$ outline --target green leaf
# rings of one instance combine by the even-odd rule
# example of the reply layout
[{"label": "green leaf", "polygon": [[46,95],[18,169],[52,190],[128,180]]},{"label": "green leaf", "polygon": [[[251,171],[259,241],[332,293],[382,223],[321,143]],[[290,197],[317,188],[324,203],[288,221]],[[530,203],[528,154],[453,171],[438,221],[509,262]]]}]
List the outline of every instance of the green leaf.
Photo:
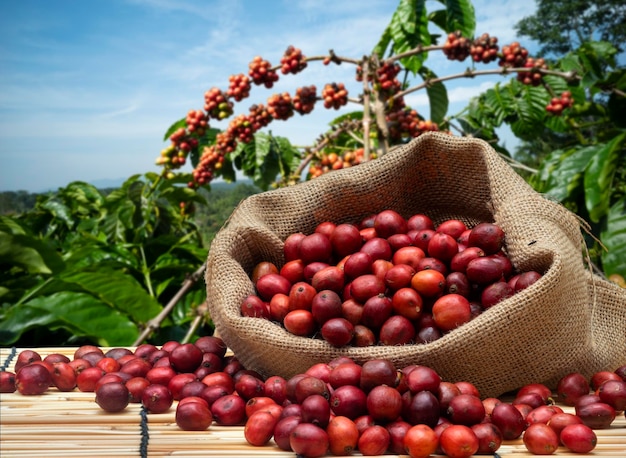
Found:
[{"label": "green leaf", "polygon": [[[393,44],[392,49],[394,53],[402,53],[410,50],[420,45],[427,46],[431,44],[431,37],[428,28],[428,17],[425,5],[425,0],[401,0],[394,14],[388,27]],[[423,62],[427,57],[425,53],[419,53],[399,60],[405,68],[416,74]]]},{"label": "green leaf", "polygon": [[388,47],[391,42],[391,37],[390,26],[388,25],[383,32],[378,42],[372,50],[372,54],[374,54],[381,58],[383,57]]},{"label": "green leaf", "polygon": [[50,274],[64,270],[64,263],[60,256],[50,247],[45,243],[40,240],[27,235],[17,234],[11,234],[0,231],[0,266],[18,266],[32,274]]},{"label": "green leaf", "polygon": [[191,165],[195,168],[198,164],[202,155],[204,147],[212,145],[215,143],[217,135],[221,131],[216,128],[207,128],[204,135],[198,138],[198,144],[197,148],[192,149],[189,156],[190,158]]},{"label": "green leaf", "polygon": [[133,278],[120,272],[100,270],[96,272],[87,271],[66,273],[59,276],[62,281],[79,285],[84,291],[88,292],[110,307],[130,316],[135,322],[144,323],[148,321],[160,312],[162,308],[154,298],[150,296],[142,286]]},{"label": "green leaf", "polygon": [[453,32],[459,30],[464,37],[471,38],[474,36],[476,23],[474,8],[470,0],[445,0],[447,14],[446,23],[446,32]]},{"label": "green leaf", "polygon": [[579,58],[576,54],[570,53],[562,58],[559,62],[559,66],[562,70],[567,72],[571,71],[575,72],[579,74],[583,73],[583,67],[582,63]]},{"label": "green leaf", "polygon": [[173,123],[167,130],[164,135],[163,140],[164,141],[170,140],[169,139],[169,138],[177,129],[186,127],[186,117],[185,117]]},{"label": "green leaf", "polygon": [[236,173],[233,162],[231,159],[230,155],[225,155],[222,163],[222,167],[219,170],[218,175],[222,177],[226,182],[235,182],[237,178]]},{"label": "green leaf", "polygon": [[607,41],[588,41],[584,43],[582,47],[589,48],[597,58],[608,62],[609,64],[614,65],[615,62],[613,61],[614,57],[618,54],[618,51],[613,44]]},{"label": "green leaf", "polygon": [[492,110],[494,118],[494,124],[499,125],[509,116],[514,113],[516,100],[509,86],[502,86],[498,83],[495,87],[489,89],[484,93],[485,104]]},{"label": "green leaf", "polygon": [[447,19],[448,15],[446,9],[440,9],[429,13],[429,21],[431,22],[446,32],[448,26]]},{"label": "green leaf", "polygon": [[363,117],[363,111],[353,111],[355,112],[351,112],[343,114],[333,119],[329,124],[331,126],[339,124],[347,120],[361,120]]},{"label": "green leaf", "polygon": [[14,306],[6,310],[0,323],[0,345],[10,346],[17,341],[23,333],[31,329],[39,327],[54,330],[64,329],[76,337],[85,337],[96,339],[100,346],[130,346],[138,336],[138,329],[130,320],[118,311],[112,309],[105,304],[89,294],[72,292],[60,292],[46,297],[38,297],[22,304]]},{"label": "green leaf", "polygon": [[254,136],[254,140],[246,144],[240,143],[237,148],[232,154],[235,165],[243,171],[246,176],[251,177],[255,185],[263,190],[267,190],[271,184],[275,182],[278,175],[286,176],[292,169],[297,152],[286,139],[280,140],[268,134],[257,132]]},{"label": "green leaf", "polygon": [[0,215],[0,231],[15,235],[26,235],[26,229],[20,225],[19,221],[11,217]]},{"label": "green leaf", "polygon": [[594,145],[587,147],[578,147],[565,152],[558,150],[554,152],[545,159],[540,169],[539,173],[542,180],[546,181],[546,185],[542,192],[561,202],[565,201],[568,197],[573,196],[575,192],[581,192],[580,188],[585,170],[593,157],[597,153],[597,149]]},{"label": "green leaf", "polygon": [[602,244],[608,249],[602,253],[602,266],[604,273],[608,276],[615,273],[620,275],[626,279],[626,256],[623,255],[626,253],[626,197],[622,197],[622,199],[616,202],[609,208],[606,221],[606,228],[601,232],[600,236]]},{"label": "green leaf", "polygon": [[610,196],[612,192],[612,185],[616,170],[616,165],[621,155],[624,155],[624,141],[626,137],[626,132],[613,138],[609,143],[596,145],[596,151],[587,168],[584,175],[585,203],[591,219],[594,222],[598,222],[608,212],[610,203]]},{"label": "green leaf", "polygon": [[276,136],[278,137],[272,137],[275,145],[278,151],[280,168],[282,177],[289,177],[294,172],[300,164],[302,157],[300,151],[292,145],[290,141],[285,137]]},{"label": "green leaf", "polygon": [[619,95],[612,91],[610,95],[608,101],[607,108],[611,121],[621,128],[626,128],[626,116],[623,114],[626,113],[626,97]]},{"label": "green leaf", "polygon": [[615,66],[614,56],[616,52],[615,48],[608,43],[602,42],[583,42],[581,46],[576,51],[583,68],[582,75],[582,81],[583,85],[588,87],[603,79],[605,74],[605,70],[606,65]]},{"label": "green leaf", "polygon": [[67,252],[64,259],[69,269],[76,271],[81,270],[93,266],[107,267],[118,270],[125,269],[140,270],[140,262],[137,256],[126,246],[119,244],[110,244],[99,242],[94,242],[71,247],[70,251]]},{"label": "green leaf", "polygon": [[542,130],[546,114],[545,107],[548,101],[549,97],[546,91],[541,87],[529,87],[525,86],[522,91],[521,97],[516,99],[516,103],[514,106],[517,119],[511,124],[511,128],[514,134],[523,139],[531,139],[536,137]]},{"label": "green leaf", "polygon": [[[442,82],[427,84],[426,89],[429,98],[430,112],[430,119],[439,124],[443,122],[447,113],[449,104],[447,90],[445,86]],[[426,82],[430,79],[434,79],[438,77],[433,71],[424,66],[420,68],[419,72]]]},{"label": "green leaf", "polygon": [[68,229],[72,229],[74,226],[74,219],[71,210],[68,206],[63,203],[53,199],[51,199],[41,204],[41,208],[46,210],[65,225]]}]

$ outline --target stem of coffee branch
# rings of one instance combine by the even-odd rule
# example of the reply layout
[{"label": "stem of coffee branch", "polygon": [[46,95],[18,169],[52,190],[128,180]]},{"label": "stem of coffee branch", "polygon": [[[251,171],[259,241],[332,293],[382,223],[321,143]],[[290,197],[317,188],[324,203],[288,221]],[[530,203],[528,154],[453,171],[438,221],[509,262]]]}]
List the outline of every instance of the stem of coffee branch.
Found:
[{"label": "stem of coffee branch", "polygon": [[206,268],[206,261],[192,274],[186,278],[178,292],[177,292],[159,314],[148,322],[142,332],[132,345],[135,346],[139,345],[143,342],[155,331],[159,328],[161,324],[170,313],[176,305],[193,285],[201,278]]}]

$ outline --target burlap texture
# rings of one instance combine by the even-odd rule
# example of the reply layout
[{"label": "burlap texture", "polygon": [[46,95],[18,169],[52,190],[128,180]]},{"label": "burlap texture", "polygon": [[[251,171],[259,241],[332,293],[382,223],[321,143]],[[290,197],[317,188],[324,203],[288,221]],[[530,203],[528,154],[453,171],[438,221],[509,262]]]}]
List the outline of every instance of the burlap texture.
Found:
[{"label": "burlap texture", "polygon": [[[254,195],[242,201],[213,241],[208,258],[206,281],[209,310],[217,332],[245,366],[266,375],[280,375],[286,378],[302,372],[315,363],[328,361],[337,356],[348,356],[361,363],[374,358],[389,358],[400,368],[410,364],[427,364],[448,381],[468,380],[475,384],[483,396],[496,396],[532,382],[545,382],[554,386],[558,378],[574,370],[590,375],[599,369],[613,369],[626,362],[626,291],[590,274],[584,267],[582,252],[583,243],[578,219],[560,205],[546,199],[536,192],[484,141],[429,132],[377,160],[334,172],[297,185]],[[486,311],[470,322],[428,344],[334,348],[322,340],[294,336],[272,321],[240,316],[240,302],[255,290],[249,276],[256,263],[266,260],[283,265],[282,247],[284,239],[293,232],[311,233],[321,221],[357,222],[366,216],[390,207],[406,217],[416,213],[426,213],[437,223],[456,217],[470,225],[493,220],[505,230],[507,251],[515,267],[520,270],[534,269],[545,273],[537,283]]]}]

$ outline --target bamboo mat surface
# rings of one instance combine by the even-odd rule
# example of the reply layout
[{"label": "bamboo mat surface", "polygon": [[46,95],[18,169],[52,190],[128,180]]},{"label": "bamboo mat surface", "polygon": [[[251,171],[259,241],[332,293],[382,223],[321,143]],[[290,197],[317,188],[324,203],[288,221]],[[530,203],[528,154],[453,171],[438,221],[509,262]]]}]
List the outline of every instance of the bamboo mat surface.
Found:
[{"label": "bamboo mat surface", "polygon": [[[213,425],[206,431],[182,431],[175,423],[175,403],[168,412],[161,414],[146,413],[139,404],[130,404],[122,413],[106,413],[97,406],[94,393],[84,393],[77,390],[62,393],[55,388],[51,388],[41,396],[25,396],[18,393],[6,394],[0,392],[0,454],[1,458],[18,457],[166,457],[295,457],[294,453],[281,451],[272,441],[265,447],[248,446],[243,434],[243,426],[234,427]],[[595,431],[598,437],[598,446],[589,454],[573,454],[561,446],[553,456],[588,457],[617,457],[626,458],[626,420],[620,412],[609,429]],[[521,458],[533,456],[525,448],[521,440],[504,442],[497,454],[502,458]],[[13,371],[14,359],[21,349],[0,348],[0,367]],[[51,353],[62,353],[72,358],[75,348],[34,348],[42,357]],[[387,457],[408,457],[408,455],[383,455]],[[562,406],[566,412],[573,412],[572,408]],[[362,456],[357,451],[351,456]]]}]

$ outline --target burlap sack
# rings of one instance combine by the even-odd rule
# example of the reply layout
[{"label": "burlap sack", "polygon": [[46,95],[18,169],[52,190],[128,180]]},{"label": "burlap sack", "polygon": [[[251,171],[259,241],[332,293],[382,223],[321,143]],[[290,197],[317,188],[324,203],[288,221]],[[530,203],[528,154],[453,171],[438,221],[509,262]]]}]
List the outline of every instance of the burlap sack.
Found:
[{"label": "burlap sack", "polygon": [[[361,363],[374,358],[389,358],[400,368],[410,364],[427,364],[448,381],[468,380],[475,384],[483,396],[496,396],[532,382],[544,382],[554,386],[558,378],[573,370],[589,375],[599,369],[613,369],[626,362],[626,291],[588,273],[583,262],[583,244],[578,220],[561,206],[540,196],[484,141],[433,133],[423,135],[377,160],[325,175],[308,182],[251,196],[242,202],[213,241],[208,258],[206,277],[209,310],[217,332],[245,366],[266,375],[280,375],[286,378],[302,372],[315,363],[328,361],[337,356],[348,356]],[[282,266],[282,241],[293,232],[311,233],[319,221],[358,222],[364,217],[387,208],[395,209],[406,217],[421,212],[428,214],[437,223],[449,218],[458,218],[470,225],[483,221],[496,221],[506,233],[506,247],[515,267],[520,270],[534,269],[546,273],[537,283],[486,311],[476,318],[432,343],[358,348],[334,348],[321,339],[295,337],[270,320],[240,317],[239,306],[245,295],[255,292],[249,276],[256,263],[265,259]]]}]

